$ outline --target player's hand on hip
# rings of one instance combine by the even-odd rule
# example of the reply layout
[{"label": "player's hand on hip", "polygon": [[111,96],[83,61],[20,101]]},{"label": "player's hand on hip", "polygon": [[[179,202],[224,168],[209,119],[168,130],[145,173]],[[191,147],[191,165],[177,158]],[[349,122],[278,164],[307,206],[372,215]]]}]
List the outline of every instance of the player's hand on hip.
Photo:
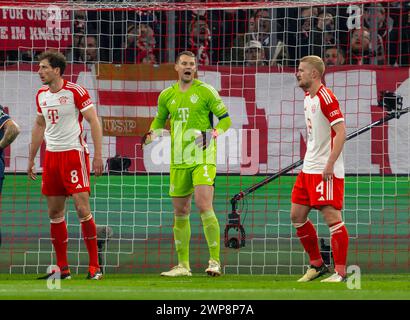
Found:
[{"label": "player's hand on hip", "polygon": [[103,172],[104,168],[104,164],[103,163],[102,158],[98,158],[94,157],[92,167],[93,165],[93,169],[95,176],[101,176]]},{"label": "player's hand on hip", "polygon": [[212,139],[217,137],[217,131],[214,129],[210,130],[204,131],[197,131],[198,134],[195,140],[195,143],[200,149],[205,150],[210,144]]},{"label": "player's hand on hip", "polygon": [[28,162],[28,166],[27,171],[29,178],[33,180],[36,180],[37,178],[35,167],[34,161],[33,160],[29,160]]}]

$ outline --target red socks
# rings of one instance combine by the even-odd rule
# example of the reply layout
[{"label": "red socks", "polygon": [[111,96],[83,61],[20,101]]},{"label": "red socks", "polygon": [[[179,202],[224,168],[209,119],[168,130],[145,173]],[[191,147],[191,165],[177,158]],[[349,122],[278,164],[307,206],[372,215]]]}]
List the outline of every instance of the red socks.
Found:
[{"label": "red socks", "polygon": [[[64,218],[58,218],[51,221],[50,226],[50,230],[52,242],[56,253],[57,266],[62,270],[68,270],[67,251],[68,236],[66,223]],[[89,266],[99,269],[98,257],[97,240],[97,236],[96,225],[93,218],[90,213],[90,216],[84,219],[81,222],[82,231],[84,239],[89,255]]]},{"label": "red socks", "polygon": [[[346,267],[348,248],[348,233],[343,221],[340,221],[329,226],[331,238],[331,247],[332,249],[335,267],[335,271],[340,275],[344,277],[346,276]],[[305,250],[308,254],[310,259],[310,264],[317,267],[323,264],[323,260],[321,256],[318,244],[318,239],[316,231],[309,219],[304,224],[295,224],[296,229],[296,233],[300,240]]]},{"label": "red socks", "polygon": [[340,275],[344,277],[346,276],[346,265],[348,249],[348,242],[349,242],[347,229],[342,221],[333,224],[329,226],[331,237],[331,244],[335,266],[335,271]]},{"label": "red socks", "polygon": [[67,227],[64,218],[60,219],[56,219],[50,223],[50,230],[52,243],[54,247],[56,254],[57,266],[61,269],[68,267],[67,256],[67,246],[68,240]]},{"label": "red socks", "polygon": [[81,223],[82,231],[84,239],[89,255],[89,266],[92,267],[99,268],[98,257],[97,240],[97,236],[96,225],[93,218],[91,214],[90,215],[90,216],[82,220]]},{"label": "red socks", "polygon": [[308,254],[310,259],[310,264],[316,267],[323,265],[323,260],[319,250],[317,233],[313,225],[309,219],[304,223],[298,224],[294,224],[296,228],[296,233],[300,240],[305,250]]}]

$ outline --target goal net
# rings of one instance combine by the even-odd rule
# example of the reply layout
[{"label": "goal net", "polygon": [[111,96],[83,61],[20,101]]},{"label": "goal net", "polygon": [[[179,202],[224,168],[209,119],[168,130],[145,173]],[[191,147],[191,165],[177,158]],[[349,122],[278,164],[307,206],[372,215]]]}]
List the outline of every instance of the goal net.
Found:
[{"label": "goal net", "polygon": [[[214,86],[228,108],[233,124],[231,129],[218,139],[218,151],[214,206],[221,228],[221,258],[225,273],[242,274],[301,274],[309,262],[290,221],[290,194],[299,166],[247,196],[237,204],[245,234],[244,245],[237,249],[224,246],[224,229],[232,212],[231,199],[234,195],[303,158],[306,148],[306,131],[303,110],[303,92],[296,84],[295,73],[300,57],[310,54],[321,55],[327,66],[323,81],[338,97],[349,134],[387,115],[379,103],[383,91],[401,94],[405,108],[409,105],[409,49],[410,19],[408,2],[402,1],[313,1],[248,2],[136,1],[0,1],[0,102],[22,129],[20,136],[5,152],[6,171],[0,207],[1,242],[0,253],[0,272],[23,273],[41,273],[56,262],[50,238],[46,199],[41,194],[41,179],[30,181],[25,176],[32,125],[36,115],[35,96],[40,85],[36,56],[46,48],[63,52],[69,62],[64,77],[87,88],[96,106],[103,128],[103,157],[107,164],[105,176],[92,179],[91,203],[98,230],[100,257],[105,273],[157,273],[177,264],[173,235],[173,210],[169,190],[170,139],[165,136],[142,150],[140,142],[156,113],[159,93],[177,80],[173,62],[179,51],[190,50],[196,54],[199,67],[198,78]],[[344,150],[346,177],[343,215],[350,237],[348,265],[357,265],[367,272],[409,272],[410,157],[410,115],[404,114],[348,141]],[[88,265],[88,254],[82,239],[80,225],[73,204],[68,201],[66,217],[69,235],[68,258],[72,272],[84,272]],[[194,272],[202,272],[208,260],[208,252],[199,215],[194,206],[191,215],[190,264]],[[330,255],[329,231],[318,211],[312,211],[309,217],[317,228],[324,255]],[[93,157],[93,146],[89,127],[84,122],[86,139]],[[45,146],[36,159],[37,170],[41,174]],[[233,228],[228,231],[228,238],[238,237],[238,231]]]}]

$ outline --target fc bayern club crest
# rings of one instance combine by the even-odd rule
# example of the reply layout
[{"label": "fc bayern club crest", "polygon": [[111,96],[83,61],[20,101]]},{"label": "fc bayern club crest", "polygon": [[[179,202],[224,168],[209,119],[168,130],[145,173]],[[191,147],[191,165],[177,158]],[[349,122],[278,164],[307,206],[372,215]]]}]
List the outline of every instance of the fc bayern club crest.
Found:
[{"label": "fc bayern club crest", "polygon": [[191,94],[190,101],[194,104],[198,101],[199,97],[195,94],[193,94],[192,96]]},{"label": "fc bayern club crest", "polygon": [[312,105],[311,110],[312,113],[315,113],[316,109],[316,105]]},{"label": "fc bayern club crest", "polygon": [[68,97],[63,96],[59,98],[60,105],[68,104],[67,103],[69,99],[68,98]]}]

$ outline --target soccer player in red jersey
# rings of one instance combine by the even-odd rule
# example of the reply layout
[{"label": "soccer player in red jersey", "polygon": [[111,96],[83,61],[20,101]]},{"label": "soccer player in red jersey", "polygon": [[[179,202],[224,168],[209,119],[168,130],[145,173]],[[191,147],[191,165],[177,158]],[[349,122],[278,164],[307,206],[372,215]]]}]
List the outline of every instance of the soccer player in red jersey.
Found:
[{"label": "soccer player in red jersey", "polygon": [[341,211],[343,205],[344,191],[344,166],[342,152],[346,137],[344,120],[343,115],[339,107],[339,103],[333,92],[322,84],[321,79],[325,70],[325,64],[319,56],[306,56],[301,59],[296,76],[299,85],[305,92],[304,107],[305,119],[307,127],[307,149],[302,169],[298,176],[292,191],[291,220],[296,229],[296,233],[310,259],[310,266],[304,276],[297,281],[304,282],[313,280],[328,272],[328,268],[324,263],[319,249],[317,233],[308,216],[312,208],[320,210],[325,221],[329,228],[331,236],[331,244],[335,266],[335,273],[321,282],[341,282],[346,280],[346,263],[348,247],[348,234],[342,218]]},{"label": "soccer player in red jersey", "polygon": [[[30,178],[36,180],[34,159],[45,137],[46,143],[46,149],[42,179],[42,193],[47,197],[48,210],[51,226],[51,238],[56,254],[57,265],[60,270],[62,279],[70,278],[70,272],[67,259],[67,245],[68,237],[65,219],[65,205],[67,197],[72,196],[78,216],[80,220],[84,239],[89,255],[89,266],[88,279],[99,280],[102,276],[98,260],[96,225],[92,216],[89,201],[90,186],[89,181],[90,175],[89,152],[83,137],[83,117],[89,122],[91,129],[91,134],[94,144],[94,158],[92,164],[92,168],[96,176],[100,176],[103,172],[102,149],[102,132],[95,108],[86,89],[62,78],[66,65],[65,57],[61,53],[46,51],[39,56],[39,68],[38,73],[43,84],[36,95],[37,115],[33,129],[27,170]],[[55,272],[40,278],[47,279]]]}]

